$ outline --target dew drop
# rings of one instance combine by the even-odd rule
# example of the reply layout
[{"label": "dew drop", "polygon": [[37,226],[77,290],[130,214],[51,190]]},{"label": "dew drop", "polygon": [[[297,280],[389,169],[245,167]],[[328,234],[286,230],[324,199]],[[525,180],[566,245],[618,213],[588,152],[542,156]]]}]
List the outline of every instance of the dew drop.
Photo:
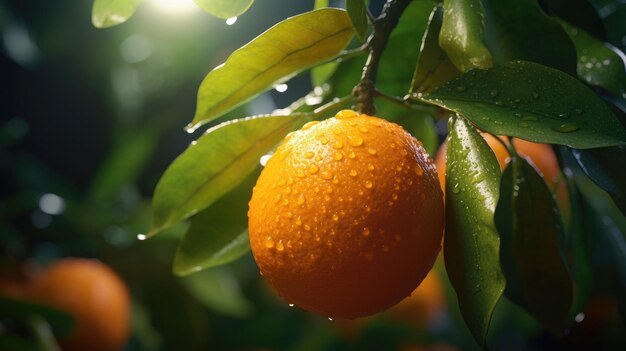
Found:
[{"label": "dew drop", "polygon": [[371,181],[367,180],[366,182],[365,180],[364,186],[365,188],[370,189],[373,187],[373,183]]},{"label": "dew drop", "polygon": [[319,162],[320,161],[323,159],[322,156],[319,155],[315,157],[315,161]]},{"label": "dew drop", "polygon": [[314,158],[313,157],[315,154],[312,152],[309,151],[305,153],[305,157],[308,159]]},{"label": "dew drop", "polygon": [[371,232],[369,228],[364,228],[363,231],[363,236],[367,236],[366,237],[370,235]]},{"label": "dew drop", "polygon": [[554,128],[557,132],[568,133],[576,131],[580,128],[578,125],[571,123],[564,123]]},{"label": "dew drop", "polygon": [[329,143],[329,139],[325,137],[321,139],[321,144],[324,145],[328,144]]},{"label": "dew drop", "polygon": [[367,167],[367,169],[371,171],[375,169],[374,165],[370,164],[368,164]]},{"label": "dew drop", "polygon": [[348,143],[352,146],[357,147],[363,145],[364,141],[364,140],[361,136],[355,135],[357,136],[349,136],[348,139]]},{"label": "dew drop", "polygon": [[305,198],[301,196],[297,201],[296,203],[299,205],[301,205],[305,203]]},{"label": "dew drop", "polygon": [[340,152],[336,152],[333,154],[333,158],[338,161],[342,159],[343,158],[343,154]]},{"label": "dew drop", "polygon": [[346,110],[342,110],[338,112],[335,116],[336,119],[345,119],[355,117],[359,115],[355,112],[355,111],[347,109]]},{"label": "dew drop", "polygon": [[271,237],[267,237],[264,241],[264,246],[269,249],[273,248],[275,244],[272,238]]},{"label": "dew drop", "polygon": [[353,177],[357,176],[357,174],[356,170],[352,169],[351,171],[350,169],[349,175]]},{"label": "dew drop", "polygon": [[457,194],[461,192],[460,184],[458,183],[456,183],[453,188],[452,191],[455,194]]},{"label": "dew drop", "polygon": [[311,121],[307,123],[300,129],[304,130],[307,130],[320,123],[319,121]]},{"label": "dew drop", "polygon": [[563,119],[567,119],[569,118],[569,114],[567,113],[562,113],[558,115],[559,117]]},{"label": "dew drop", "polygon": [[305,224],[304,226],[304,230],[309,231],[311,230],[311,227],[309,225]]},{"label": "dew drop", "polygon": [[418,164],[416,164],[414,168],[414,170],[417,176],[421,177],[423,175],[424,171],[422,167]]},{"label": "dew drop", "polygon": [[319,171],[319,167],[315,164],[310,166],[309,171],[310,174],[314,174],[318,172]]},{"label": "dew drop", "polygon": [[370,148],[369,147],[368,152],[371,155],[375,155],[377,154],[377,150],[372,148]]},{"label": "dew drop", "polygon": [[296,306],[292,303],[288,304],[289,307],[293,307]]},{"label": "dew drop", "polygon": [[368,133],[369,131],[366,127],[362,126],[359,129],[360,132],[364,133]]},{"label": "dew drop", "polygon": [[350,153],[348,155],[349,158],[352,159],[356,158],[356,154],[352,151],[350,151]]},{"label": "dew drop", "polygon": [[335,140],[332,144],[331,146],[336,149],[341,149],[343,146],[343,142],[340,140]]},{"label": "dew drop", "polygon": [[297,226],[301,226],[302,225],[302,221],[300,217],[297,217],[295,223]]},{"label": "dew drop", "polygon": [[333,214],[332,216],[332,220],[335,222],[336,222],[340,219],[339,218],[337,214]]},{"label": "dew drop", "polygon": [[299,178],[303,178],[307,175],[301,170],[297,170],[296,172],[296,176]]},{"label": "dew drop", "polygon": [[281,252],[284,251],[284,243],[283,245],[282,240],[280,240],[276,245],[276,250]]}]

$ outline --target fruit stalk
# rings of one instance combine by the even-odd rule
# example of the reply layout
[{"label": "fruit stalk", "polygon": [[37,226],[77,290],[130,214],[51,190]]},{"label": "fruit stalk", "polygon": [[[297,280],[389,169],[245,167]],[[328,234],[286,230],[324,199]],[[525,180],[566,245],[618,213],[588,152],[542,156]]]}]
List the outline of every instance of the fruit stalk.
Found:
[{"label": "fruit stalk", "polygon": [[392,31],[396,26],[401,15],[412,0],[388,0],[385,4],[379,17],[373,21],[374,30],[368,40],[367,45],[369,49],[368,57],[359,84],[354,88],[353,93],[357,101],[357,108],[359,112],[371,115],[375,114],[374,98],[376,94],[375,83],[380,59],[385,48],[389,37]]}]

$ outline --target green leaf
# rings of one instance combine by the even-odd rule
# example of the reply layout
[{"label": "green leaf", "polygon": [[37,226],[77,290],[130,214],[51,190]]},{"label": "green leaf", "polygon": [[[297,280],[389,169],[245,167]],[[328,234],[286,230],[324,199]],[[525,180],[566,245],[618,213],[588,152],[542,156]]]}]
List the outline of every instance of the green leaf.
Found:
[{"label": "green leaf", "polygon": [[571,151],[577,162],[586,175],[594,181],[599,186],[611,195],[615,203],[622,212],[626,215],[626,162],[622,162],[626,159],[626,147],[622,146],[606,148],[587,150],[576,150],[572,149]]},{"label": "green leaf", "polygon": [[210,205],[239,184],[258,166],[259,159],[281,141],[285,134],[300,125],[305,117],[301,114],[293,114],[289,116],[258,116],[226,122],[210,129],[175,160],[165,172],[156,187],[152,205],[153,209],[153,224],[148,236],[151,236],[197,213]]},{"label": "green leaf", "polygon": [[114,26],[122,23],[128,20],[133,15],[141,0],[94,0],[92,11],[92,24],[98,28],[105,28]]},{"label": "green leaf", "polygon": [[445,263],[450,280],[457,294],[460,308],[465,321],[477,342],[484,346],[493,311],[505,288],[505,280],[500,266],[499,255],[500,240],[494,222],[494,213],[498,197],[500,174],[499,164],[489,146],[480,134],[464,118],[454,117],[449,122],[450,134],[447,141],[446,161],[447,165],[446,180],[446,232],[444,237]]},{"label": "green leaf", "polygon": [[460,74],[460,73],[439,45],[438,41],[442,20],[442,11],[441,7],[437,6],[432,11],[429,18],[427,28],[422,38],[421,47],[411,85],[410,94],[413,96],[429,93]]},{"label": "green leaf", "polygon": [[486,17],[486,30],[484,39],[486,44],[493,56],[495,65],[500,65],[512,60],[523,60],[535,62],[561,70],[575,77],[576,71],[576,51],[568,36],[560,26],[543,12],[537,0],[483,0]]},{"label": "green leaf", "polygon": [[205,11],[210,14],[219,18],[226,19],[239,16],[246,12],[255,0],[194,0],[195,3]]},{"label": "green leaf", "polygon": [[[377,88],[388,94],[393,95],[402,96],[406,95],[411,86],[411,75],[406,73],[414,70],[420,51],[420,44],[419,40],[424,34],[431,13],[436,4],[431,1],[414,1],[409,4],[392,33],[380,61],[377,79]],[[359,78],[363,68],[362,64],[358,69],[359,73]]]},{"label": "green leaf", "polygon": [[190,227],[178,247],[174,260],[174,273],[179,276],[184,276],[202,270],[226,264],[238,259],[250,250],[247,229],[247,217],[248,203],[252,194],[252,190],[260,173],[256,171],[234,189],[215,202],[215,203],[192,218]]},{"label": "green leaf", "polygon": [[23,351],[40,351],[42,350],[39,344],[32,340],[28,340],[23,338],[4,333],[0,335],[0,350]]},{"label": "green leaf", "polygon": [[566,31],[575,45],[578,55],[577,72],[579,77],[590,85],[600,86],[626,103],[626,76],[624,63],[619,55],[601,41],[580,29],[573,26],[561,20],[560,23]]},{"label": "green leaf", "polygon": [[553,196],[541,175],[523,157],[513,157],[502,176],[501,197],[495,216],[500,216],[500,204],[504,201],[511,201],[502,210],[512,210],[511,221],[507,223],[504,228],[498,227],[502,239],[501,256],[513,255],[514,272],[520,276],[510,275],[505,268],[507,284],[521,285],[525,302],[522,306],[526,307],[546,328],[556,334],[561,334],[566,326],[573,297],[573,288],[571,279],[560,252],[559,239],[564,236],[561,220]]},{"label": "green leaf", "polygon": [[205,77],[199,88],[196,113],[192,123],[188,128],[193,130],[251,99],[262,92],[300,72],[337,55],[351,40],[353,32],[349,18],[343,9],[325,8],[291,17],[277,24],[233,53],[224,64],[217,67]]},{"label": "green leaf", "polygon": [[626,141],[626,132],[611,110],[591,90],[574,78],[557,70],[534,63],[521,61],[513,61],[489,70],[473,70],[448,83],[434,92],[424,97],[425,100],[458,113],[469,119],[480,128],[497,135],[510,135],[534,142],[559,144],[581,149],[608,146],[623,145]]},{"label": "green leaf", "polygon": [[249,316],[252,311],[252,305],[242,294],[240,287],[232,272],[224,269],[213,269],[198,273],[180,280],[182,284],[190,294],[206,307],[211,310],[229,316],[243,318]]},{"label": "green leaf", "polygon": [[368,29],[367,6],[364,0],[346,0],[346,9],[349,15],[352,24],[358,37],[361,42],[365,42]]},{"label": "green leaf", "polygon": [[337,69],[340,62],[334,61],[313,68],[311,71],[311,82],[313,86],[321,86],[328,81],[333,74]]},{"label": "green leaf", "polygon": [[328,7],[329,3],[329,0],[315,0],[314,5],[314,9],[319,9],[324,7]]},{"label": "green leaf", "polygon": [[68,336],[72,331],[74,327],[74,319],[67,313],[54,309],[40,305],[16,299],[0,296],[0,316],[14,318],[19,320],[26,321],[34,315],[44,318],[49,324],[55,335],[63,337],[64,336]]},{"label": "green leaf", "polygon": [[443,0],[443,17],[439,39],[439,45],[445,51],[452,62],[460,71],[465,72],[475,68],[482,69],[492,68],[493,64],[493,59],[491,54],[485,46],[483,42],[484,20],[483,8],[480,0]]}]

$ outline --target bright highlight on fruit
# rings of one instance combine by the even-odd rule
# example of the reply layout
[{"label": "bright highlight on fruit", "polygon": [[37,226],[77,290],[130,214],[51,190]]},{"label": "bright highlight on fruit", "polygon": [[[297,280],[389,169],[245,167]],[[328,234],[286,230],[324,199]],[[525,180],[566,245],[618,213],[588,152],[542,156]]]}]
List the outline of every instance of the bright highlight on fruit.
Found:
[{"label": "bright highlight on fruit", "polygon": [[253,254],[261,273],[287,302],[331,318],[357,318],[383,311],[408,296],[430,271],[439,251],[444,223],[443,199],[434,164],[420,142],[399,126],[382,119],[346,110],[323,122],[310,122],[300,130],[287,136],[283,144],[279,146],[259,177],[250,202],[249,214],[249,235]]}]

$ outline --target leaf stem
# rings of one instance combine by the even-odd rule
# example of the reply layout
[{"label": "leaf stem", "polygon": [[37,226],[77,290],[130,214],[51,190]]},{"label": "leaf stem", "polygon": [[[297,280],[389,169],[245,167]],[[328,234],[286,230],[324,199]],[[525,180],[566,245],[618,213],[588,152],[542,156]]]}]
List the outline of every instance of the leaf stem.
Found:
[{"label": "leaf stem", "polygon": [[379,90],[375,88],[374,93],[375,97],[378,97],[405,108],[407,109],[428,112],[434,112],[438,110],[438,108],[432,105],[420,104],[413,103],[413,101],[405,98],[401,98],[396,96],[390,95]]},{"label": "leaf stem", "polygon": [[369,49],[369,54],[360,81],[354,89],[353,94],[357,101],[357,108],[359,112],[371,115],[375,114],[374,98],[375,94],[375,85],[378,68],[382,54],[387,44],[388,39],[392,31],[396,26],[401,15],[412,0],[389,0],[385,3],[380,16],[373,21],[373,25],[374,29],[372,34],[368,39],[367,46]]}]

